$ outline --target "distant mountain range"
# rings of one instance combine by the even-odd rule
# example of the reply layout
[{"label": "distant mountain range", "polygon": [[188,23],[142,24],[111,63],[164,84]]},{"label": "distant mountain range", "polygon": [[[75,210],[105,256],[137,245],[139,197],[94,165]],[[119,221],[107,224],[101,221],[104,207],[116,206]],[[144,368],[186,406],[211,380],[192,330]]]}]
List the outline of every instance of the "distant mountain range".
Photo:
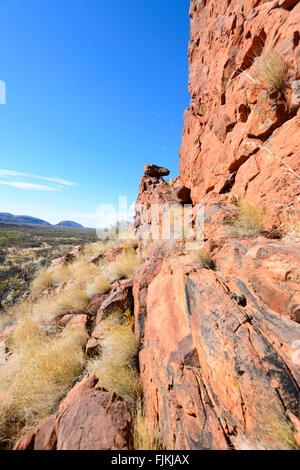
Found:
[{"label": "distant mountain range", "polygon": [[[51,226],[51,224],[41,219],[29,216],[19,215],[16,216],[12,214],[8,213],[0,213],[0,223],[8,223],[21,224],[25,225],[25,224],[45,226]],[[55,226],[69,228],[76,228],[81,229],[85,228],[82,225],[72,221],[63,221],[58,224],[53,226]]]},{"label": "distant mountain range", "polygon": [[84,227],[80,224],[73,221],[63,221],[59,223],[56,226],[71,228],[79,228],[83,229]]}]

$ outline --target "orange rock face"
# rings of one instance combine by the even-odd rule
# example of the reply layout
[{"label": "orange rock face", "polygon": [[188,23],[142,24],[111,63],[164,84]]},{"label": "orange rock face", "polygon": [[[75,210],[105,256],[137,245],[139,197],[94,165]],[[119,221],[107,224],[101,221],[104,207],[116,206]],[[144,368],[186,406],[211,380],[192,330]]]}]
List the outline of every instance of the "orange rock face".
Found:
[{"label": "orange rock face", "polygon": [[147,417],[150,425],[159,425],[165,448],[186,449],[285,449],[297,447],[296,433],[287,411],[300,419],[299,402],[300,364],[295,355],[295,347],[300,336],[300,326],[298,320],[300,283],[299,260],[299,247],[294,247],[283,242],[272,242],[262,238],[249,240],[217,240],[213,252],[218,271],[201,268],[197,259],[197,252],[179,256],[167,257],[161,262],[149,259],[135,276],[134,284],[136,331],[141,341],[140,366]]},{"label": "orange rock face", "polygon": [[[191,197],[194,204],[201,202],[205,195],[214,198],[216,194],[228,192],[236,196],[245,196],[264,207],[271,208],[275,216],[280,215],[288,204],[299,206],[300,158],[300,116],[299,112],[300,44],[299,38],[300,6],[299,1],[272,1],[256,0],[223,2],[191,0],[190,15],[191,19],[189,53],[189,88],[192,102],[184,115],[184,128],[180,153],[180,178],[183,185],[191,189]],[[270,85],[259,78],[258,65],[273,47],[285,61],[287,68],[285,86],[279,91],[274,91]]]}]

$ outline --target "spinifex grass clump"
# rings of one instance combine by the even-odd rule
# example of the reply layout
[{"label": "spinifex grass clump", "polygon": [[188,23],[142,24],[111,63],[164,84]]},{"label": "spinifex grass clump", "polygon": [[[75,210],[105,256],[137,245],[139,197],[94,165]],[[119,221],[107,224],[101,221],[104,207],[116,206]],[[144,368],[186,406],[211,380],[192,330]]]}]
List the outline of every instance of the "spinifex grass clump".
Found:
[{"label": "spinifex grass clump", "polygon": [[141,393],[139,377],[136,366],[138,346],[132,327],[132,322],[128,315],[124,314],[123,316],[111,314],[111,316],[100,322],[97,329],[101,332],[101,354],[98,358],[91,360],[88,366],[89,371],[94,371],[99,379],[99,386],[113,392],[126,399],[127,402],[132,405],[138,400]]},{"label": "spinifex grass clump", "polygon": [[37,424],[46,416],[52,413],[60,400],[68,391],[76,378],[81,372],[85,359],[83,348],[86,338],[86,332],[84,328],[66,330],[57,336],[51,337],[36,324],[28,320],[27,322],[18,326],[13,336],[11,347],[13,354],[11,362],[1,376],[0,393],[0,446],[3,447],[12,437],[16,439],[22,429],[26,430]]},{"label": "spinifex grass clump", "polygon": [[114,261],[108,264],[106,270],[106,274],[108,278],[111,282],[121,279],[129,278],[134,275],[135,271],[139,268],[141,264],[141,259],[133,250],[121,255]]},{"label": "spinifex grass clump", "polygon": [[258,72],[257,77],[258,81],[262,87],[267,87],[268,89],[280,91],[284,86],[286,82],[287,78],[287,65],[282,57],[275,49],[271,49],[268,53],[261,58],[257,60],[257,66]]}]

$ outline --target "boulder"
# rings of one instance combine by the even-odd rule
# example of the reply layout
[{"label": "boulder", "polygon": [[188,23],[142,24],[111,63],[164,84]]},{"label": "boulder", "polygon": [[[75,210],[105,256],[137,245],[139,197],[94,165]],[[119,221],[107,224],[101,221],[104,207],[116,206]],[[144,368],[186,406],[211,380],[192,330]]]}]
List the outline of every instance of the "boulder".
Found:
[{"label": "boulder", "polygon": [[119,256],[126,253],[126,249],[123,247],[116,246],[109,249],[104,258],[105,262],[109,262],[113,261]]},{"label": "boulder", "polygon": [[109,294],[105,294],[101,295],[97,295],[95,296],[91,299],[87,308],[87,312],[93,316],[96,315],[102,305],[104,301],[108,298]]},{"label": "boulder", "polygon": [[159,177],[168,176],[170,173],[171,172],[167,169],[163,167],[160,167],[154,164],[149,164],[144,166],[144,174],[148,176],[155,177]]},{"label": "boulder", "polygon": [[69,253],[65,255],[52,261],[48,269],[49,273],[50,272],[56,269],[61,266],[63,266],[73,261],[76,255]]},{"label": "boulder", "polygon": [[60,406],[56,414],[44,420],[35,430],[31,431],[21,438],[15,446],[14,450],[128,450],[131,446],[132,434],[132,418],[125,401],[114,394],[101,389],[96,388],[98,380],[94,375],[88,375],[72,389]]},{"label": "boulder", "polygon": [[99,340],[92,337],[92,338],[89,339],[86,346],[86,353],[89,357],[93,357],[98,355],[99,351],[99,346],[100,348],[101,343]]},{"label": "boulder", "polygon": [[133,283],[132,279],[118,281],[113,284],[111,292],[107,297],[102,303],[100,308],[97,314],[97,322],[104,319],[113,313],[118,314],[123,314],[128,310],[132,310],[133,304],[132,289]]}]

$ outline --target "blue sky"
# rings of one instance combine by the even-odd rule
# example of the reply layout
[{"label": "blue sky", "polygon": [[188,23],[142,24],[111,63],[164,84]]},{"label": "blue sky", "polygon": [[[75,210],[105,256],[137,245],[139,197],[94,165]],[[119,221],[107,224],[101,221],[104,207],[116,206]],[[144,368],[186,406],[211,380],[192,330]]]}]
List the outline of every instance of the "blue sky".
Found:
[{"label": "blue sky", "polygon": [[187,51],[189,36],[189,0],[116,1],[88,0],[0,0],[0,79],[6,84],[6,105],[0,105],[0,211],[36,216],[54,223],[69,219],[94,227],[97,207],[102,203],[118,205],[118,195],[127,196],[130,204],[135,201],[144,163],[154,163],[170,168],[172,177],[178,174],[179,158],[178,154],[183,126],[183,111],[189,105]]}]

